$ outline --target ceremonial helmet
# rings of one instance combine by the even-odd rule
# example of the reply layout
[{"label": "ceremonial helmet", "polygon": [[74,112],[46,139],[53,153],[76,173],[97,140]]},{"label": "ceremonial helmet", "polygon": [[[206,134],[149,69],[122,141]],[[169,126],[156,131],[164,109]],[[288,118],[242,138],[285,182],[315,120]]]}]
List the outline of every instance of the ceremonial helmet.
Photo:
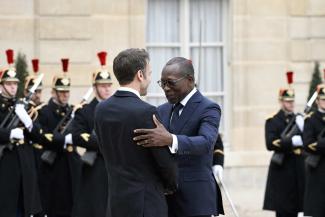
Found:
[{"label": "ceremonial helmet", "polygon": [[279,100],[284,101],[294,101],[295,99],[295,92],[293,88],[292,89],[293,78],[293,74],[295,74],[291,71],[289,71],[286,73],[288,86],[287,88],[281,88],[279,91]]},{"label": "ceremonial helmet", "polygon": [[[30,76],[26,77],[25,81],[25,85],[24,86],[25,90],[27,90],[31,88],[32,88],[35,83],[35,81],[37,77],[39,70],[39,59],[32,59],[32,65],[34,74],[32,75],[28,75]],[[42,81],[39,86],[38,86],[36,90],[42,90]]]},{"label": "ceremonial helmet", "polygon": [[7,49],[6,52],[7,60],[9,67],[3,70],[1,74],[0,72],[0,83],[4,82],[5,81],[14,81],[19,82],[19,78],[17,76],[16,70],[13,66],[14,60],[14,51],[11,49]]},{"label": "ceremonial helmet", "polygon": [[92,83],[93,85],[98,84],[109,83],[113,83],[112,80],[111,75],[105,67],[106,65],[106,60],[107,52],[103,51],[97,54],[98,57],[101,65],[101,69],[96,70],[92,75]]},{"label": "ceremonial helmet", "polygon": [[61,59],[63,72],[61,75],[58,75],[54,76],[52,83],[52,87],[54,90],[61,91],[69,91],[70,89],[71,80],[67,75],[68,71],[69,59],[65,58],[63,59]]}]

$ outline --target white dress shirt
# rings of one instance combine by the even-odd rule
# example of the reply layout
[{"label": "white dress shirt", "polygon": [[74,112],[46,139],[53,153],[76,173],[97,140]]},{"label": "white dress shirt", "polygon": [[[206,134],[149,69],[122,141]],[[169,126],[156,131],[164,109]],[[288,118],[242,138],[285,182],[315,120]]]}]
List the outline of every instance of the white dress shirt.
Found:
[{"label": "white dress shirt", "polygon": [[[194,87],[192,90],[192,91],[179,103],[183,105],[183,108],[179,110],[179,114],[180,116],[184,108],[190,99],[197,91],[198,90]],[[172,144],[169,148],[172,154],[175,154],[177,152],[178,148],[178,140],[176,135],[174,134],[172,134],[172,139],[173,137]]]},{"label": "white dress shirt", "polygon": [[132,88],[126,87],[120,87],[119,86],[118,91],[126,91],[131,92],[135,94],[140,98],[141,98],[140,95],[140,93],[136,90]]}]

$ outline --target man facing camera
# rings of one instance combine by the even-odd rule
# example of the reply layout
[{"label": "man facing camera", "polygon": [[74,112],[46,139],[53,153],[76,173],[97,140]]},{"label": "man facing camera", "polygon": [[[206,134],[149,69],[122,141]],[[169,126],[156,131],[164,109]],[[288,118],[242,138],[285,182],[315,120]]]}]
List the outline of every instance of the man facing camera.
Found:
[{"label": "man facing camera", "polygon": [[158,113],[162,120],[162,124],[158,123],[154,129],[138,129],[134,132],[141,134],[134,138],[138,144],[147,147],[158,146],[166,146],[170,148],[171,152],[176,154],[179,170],[178,190],[175,194],[168,196],[169,217],[207,216],[222,214],[222,208],[217,205],[221,198],[217,198],[217,188],[213,174],[212,167],[214,145],[218,135],[218,131],[221,113],[220,107],[215,103],[206,98],[195,88],[194,69],[191,61],[182,57],[175,57],[168,61],[162,70],[161,79],[158,83],[164,91],[168,102],[158,107]]},{"label": "man facing camera", "polygon": [[176,186],[176,165],[170,152],[167,147],[155,148],[145,148],[141,146],[137,146],[133,140],[134,133],[132,132],[137,128],[154,128],[153,115],[157,113],[155,107],[148,104],[141,100],[140,97],[146,95],[151,79],[151,68],[149,62],[149,55],[145,50],[139,49],[128,49],[119,53],[113,63],[113,71],[121,87],[117,90],[115,94],[108,99],[98,104],[95,113],[95,130],[98,137],[99,147],[104,159],[108,175],[109,190],[107,215],[111,217],[124,217],[128,216],[137,217],[167,217],[168,213],[167,206],[164,195],[165,192],[175,191]]}]

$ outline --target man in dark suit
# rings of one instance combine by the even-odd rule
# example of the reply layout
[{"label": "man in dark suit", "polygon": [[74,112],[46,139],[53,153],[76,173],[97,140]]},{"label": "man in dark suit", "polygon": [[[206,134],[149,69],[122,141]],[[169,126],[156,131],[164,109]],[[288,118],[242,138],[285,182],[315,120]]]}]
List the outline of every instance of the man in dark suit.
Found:
[{"label": "man in dark suit", "polygon": [[110,74],[105,67],[106,63],[106,52],[99,52],[98,54],[102,66],[101,69],[95,71],[92,75],[92,79],[93,89],[95,96],[89,104],[86,104],[81,108],[76,111],[72,124],[72,132],[73,142],[86,149],[85,153],[81,156],[82,164],[80,182],[77,188],[76,195],[73,207],[73,217],[87,217],[91,216],[100,217],[104,217],[106,213],[108,189],[107,175],[103,158],[99,151],[97,137],[94,132],[94,119],[95,109],[99,102],[103,101],[111,96],[113,82]]},{"label": "man in dark suit", "polygon": [[120,52],[113,62],[113,71],[121,87],[118,90],[115,94],[108,99],[98,104],[95,113],[95,131],[98,138],[100,150],[103,156],[108,174],[108,179],[109,187],[107,215],[113,217],[166,217],[168,212],[164,192],[174,191],[176,187],[176,165],[167,147],[146,149],[141,146],[137,146],[133,140],[133,131],[137,128],[153,128],[154,124],[152,120],[153,115],[156,114],[156,108],[148,104],[141,100],[140,95],[146,95],[148,86],[151,79],[151,69],[149,63],[149,55],[145,50],[137,49],[129,49]]},{"label": "man in dark suit", "polygon": [[134,132],[141,134],[134,138],[138,144],[146,147],[155,146],[169,146],[171,152],[176,154],[178,163],[179,171],[178,190],[175,194],[168,197],[169,215],[173,217],[204,216],[218,215],[221,210],[217,205],[217,187],[213,176],[212,167],[214,145],[218,135],[218,131],[221,113],[220,107],[215,103],[209,100],[205,97],[195,88],[194,69],[191,61],[181,57],[176,57],[167,62],[162,72],[161,79],[158,83],[163,89],[169,102],[158,107],[158,111],[159,115],[162,120],[162,124],[158,123],[156,128],[152,129],[138,129]]}]

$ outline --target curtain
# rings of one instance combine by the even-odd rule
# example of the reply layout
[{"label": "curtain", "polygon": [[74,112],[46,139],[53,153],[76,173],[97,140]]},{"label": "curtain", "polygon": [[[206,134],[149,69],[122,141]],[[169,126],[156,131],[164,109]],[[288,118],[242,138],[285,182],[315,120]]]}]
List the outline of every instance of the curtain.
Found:
[{"label": "curtain", "polygon": [[[161,88],[157,83],[158,80],[160,80],[161,71],[166,62],[173,57],[180,55],[180,46],[175,47],[175,43],[180,44],[180,0],[149,0],[148,3],[147,30],[147,42],[149,45],[147,49],[150,55],[151,61],[150,61],[152,68],[152,80],[148,90],[149,96],[147,99],[151,104],[157,105],[161,104],[166,101],[165,97],[157,97],[151,96],[150,97],[150,93],[156,94],[160,94],[164,96]],[[174,44],[171,47],[170,44]]]},{"label": "curtain", "polygon": [[[158,105],[165,101],[162,90],[158,85],[156,81],[160,79],[161,70],[166,62],[171,58],[177,56],[185,56],[181,52],[181,45],[184,46],[184,41],[189,41],[184,50],[188,49],[190,52],[190,57],[193,62],[199,89],[203,92],[224,92],[224,75],[223,70],[225,66],[223,64],[224,53],[223,51],[224,47],[216,44],[224,42],[223,33],[223,25],[225,16],[224,13],[223,0],[148,0],[147,33],[147,48],[151,57],[151,63],[153,72],[152,77],[152,82],[148,91],[149,92],[148,101],[153,104]],[[223,106],[224,96],[211,95],[210,98]],[[189,24],[188,28],[189,32],[180,35],[181,28],[187,23]],[[151,94],[161,94],[161,97],[153,96]],[[185,19],[189,22],[180,23]],[[180,18],[185,14],[190,16]],[[205,45],[200,48],[200,42]],[[181,13],[181,12],[187,10],[188,13]],[[188,5],[188,8],[183,6]],[[187,2],[188,4],[181,4]]]}]

